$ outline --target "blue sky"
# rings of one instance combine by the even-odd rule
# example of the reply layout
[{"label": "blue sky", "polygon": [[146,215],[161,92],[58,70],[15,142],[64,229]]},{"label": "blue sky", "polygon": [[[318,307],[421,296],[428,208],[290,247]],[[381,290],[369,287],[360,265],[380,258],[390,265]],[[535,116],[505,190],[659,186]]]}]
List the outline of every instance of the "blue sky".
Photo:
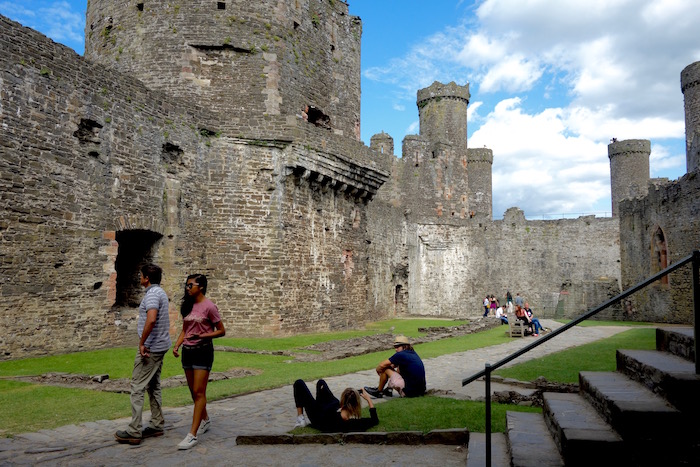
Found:
[{"label": "blue sky", "polygon": [[[685,173],[685,148],[683,98],[680,89],[680,70],[700,59],[700,9],[695,0],[436,0],[349,0],[350,13],[362,18],[362,139],[368,145],[371,135],[384,131],[393,136],[399,157],[404,136],[419,133],[416,92],[434,81],[470,83],[471,100],[468,112],[469,147],[488,147],[494,151],[493,180],[494,218],[500,218],[508,207],[519,206],[529,218],[550,218],[573,214],[610,212],[610,181],[607,146],[611,138],[652,140],[651,176],[676,179]],[[0,13],[33,28],[83,54],[84,19],[87,0],[34,0],[27,2],[0,0]]]}]

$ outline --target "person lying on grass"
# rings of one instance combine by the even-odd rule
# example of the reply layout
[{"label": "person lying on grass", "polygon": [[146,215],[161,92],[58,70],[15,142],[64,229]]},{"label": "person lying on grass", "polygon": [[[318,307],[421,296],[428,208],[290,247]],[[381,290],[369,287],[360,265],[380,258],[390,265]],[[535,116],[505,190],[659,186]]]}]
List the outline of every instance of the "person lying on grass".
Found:
[{"label": "person lying on grass", "polygon": [[[378,424],[379,420],[374,406],[368,394],[364,391],[351,388],[346,388],[341,395],[340,401],[335,397],[324,380],[320,379],[316,386],[316,398],[313,397],[305,382],[299,378],[293,385],[295,403],[297,408],[297,418],[295,427],[303,427],[309,424],[313,427],[325,432],[353,432],[364,431]],[[370,418],[361,418],[361,396],[369,403]],[[308,418],[308,423],[304,416],[304,409]]]}]

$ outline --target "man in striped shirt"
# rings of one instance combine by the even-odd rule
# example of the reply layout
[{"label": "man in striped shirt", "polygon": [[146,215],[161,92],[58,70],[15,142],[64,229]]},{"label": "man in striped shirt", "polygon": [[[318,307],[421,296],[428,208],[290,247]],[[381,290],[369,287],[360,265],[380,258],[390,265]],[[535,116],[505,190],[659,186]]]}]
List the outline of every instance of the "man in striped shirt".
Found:
[{"label": "man in striped shirt", "polygon": [[[166,293],[160,286],[162,275],[162,269],[154,264],[146,264],[141,269],[141,284],[146,290],[140,305],[137,329],[140,340],[132,374],[131,393],[132,421],[127,429],[117,431],[115,437],[119,443],[140,444],[143,438],[161,436],[164,432],[164,420],[162,412],[162,405],[160,377],[164,356],[171,346],[171,341],[169,333],[169,301]],[[151,413],[151,420],[149,426],[142,431],[142,416],[144,401],[144,394],[148,391]]]}]

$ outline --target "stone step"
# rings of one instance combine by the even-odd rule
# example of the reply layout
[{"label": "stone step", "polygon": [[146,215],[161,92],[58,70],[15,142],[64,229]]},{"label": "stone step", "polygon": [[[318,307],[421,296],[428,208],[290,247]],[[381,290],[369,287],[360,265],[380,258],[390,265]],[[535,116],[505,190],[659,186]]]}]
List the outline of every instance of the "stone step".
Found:
[{"label": "stone step", "polygon": [[622,373],[641,383],[654,392],[669,401],[677,408],[691,416],[697,416],[700,412],[700,402],[698,398],[700,391],[700,375],[695,374],[695,363],[667,352],[648,350],[617,350],[617,370]]},{"label": "stone step", "polygon": [[693,328],[689,327],[665,327],[656,329],[656,348],[660,351],[666,351],[695,363],[694,338]]},{"label": "stone step", "polygon": [[[470,432],[469,437],[467,467],[481,467],[486,466],[486,454],[485,450],[486,446],[485,437],[485,433],[478,433]],[[508,447],[506,437],[504,433],[491,433],[491,465],[496,466],[503,466],[510,465],[510,458],[508,454]]]},{"label": "stone step", "polygon": [[564,459],[567,466],[587,466],[596,464],[600,459],[604,459],[612,465],[623,465],[628,459],[622,438],[602,417],[591,404],[579,394],[565,393],[543,393],[543,410],[545,421]]},{"label": "stone step", "polygon": [[538,413],[514,412],[509,411],[506,413],[507,427],[506,435],[509,447],[511,466],[516,467],[546,467],[565,466],[564,461],[547,427],[543,416]]},{"label": "stone step", "polygon": [[655,394],[643,385],[618,372],[579,372],[580,392],[596,409],[611,426],[627,441],[657,441],[672,442],[684,436],[684,418],[681,412],[660,396]]}]

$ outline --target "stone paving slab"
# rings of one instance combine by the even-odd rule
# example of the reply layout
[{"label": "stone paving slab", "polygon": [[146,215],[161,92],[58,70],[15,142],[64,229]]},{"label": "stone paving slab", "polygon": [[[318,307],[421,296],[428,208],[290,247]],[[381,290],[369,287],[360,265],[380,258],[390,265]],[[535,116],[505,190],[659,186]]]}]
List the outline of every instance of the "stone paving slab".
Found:
[{"label": "stone paving slab", "polygon": [[[209,403],[208,410],[212,419],[212,429],[201,437],[200,444],[190,451],[178,451],[176,446],[187,434],[191,422],[192,406],[165,408],[166,432],[164,436],[146,440],[139,446],[119,445],[113,438],[114,432],[127,426],[130,419],[104,420],[80,424],[77,429],[63,427],[53,430],[18,435],[11,440],[0,440],[0,465],[130,465],[141,464],[174,466],[205,462],[209,465],[340,465],[356,464],[465,465],[467,453],[452,446],[434,445],[429,446],[315,445],[269,446],[237,446],[235,440],[238,435],[283,434],[292,429],[296,416],[291,385],[230,398]],[[485,363],[494,363],[538,338],[528,337],[515,339],[505,344],[424,360],[429,388],[448,391],[461,398],[484,398],[484,384],[477,381],[463,388],[460,380],[483,369]],[[576,327],[523,356],[513,364],[607,337],[629,328],[620,326]],[[376,386],[377,376],[373,369],[325,379],[338,395],[345,387]],[[554,329],[562,325],[550,320],[541,320],[545,326]],[[377,407],[387,399],[376,399]],[[144,425],[150,414],[144,412]]]}]

